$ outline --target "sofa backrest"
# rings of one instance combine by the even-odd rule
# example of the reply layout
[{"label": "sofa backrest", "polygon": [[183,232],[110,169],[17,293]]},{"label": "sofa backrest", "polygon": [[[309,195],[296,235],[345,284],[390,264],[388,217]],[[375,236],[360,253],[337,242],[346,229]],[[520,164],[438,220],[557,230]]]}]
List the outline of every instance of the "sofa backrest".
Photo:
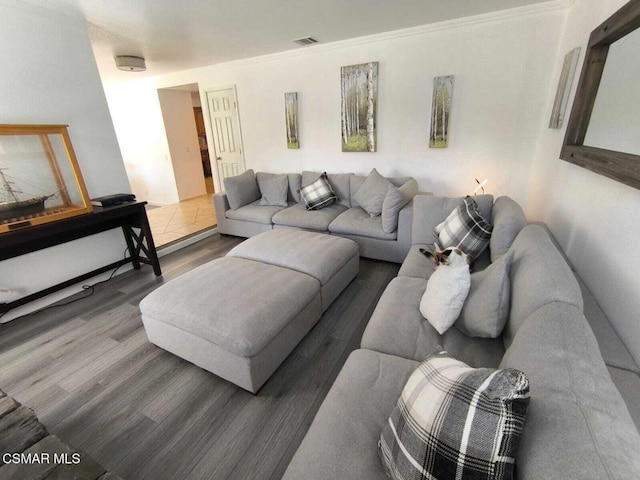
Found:
[{"label": "sofa backrest", "polygon": [[301,198],[299,192],[301,185],[301,173],[287,173],[289,186],[288,189],[288,195],[287,199],[289,202],[293,202],[297,203],[301,202]]},{"label": "sofa backrest", "polygon": [[[367,177],[362,175],[352,175],[350,178],[350,191],[351,199],[350,197],[351,207],[359,207],[360,205],[353,197],[358,191]],[[384,177],[388,180],[395,186],[398,187],[402,186],[403,184],[412,179],[412,177]]]},{"label": "sofa backrest", "polygon": [[[459,206],[464,197],[441,197],[420,195],[416,195],[413,200],[412,239],[412,244],[425,244],[429,245],[433,244],[436,239],[434,232],[436,226],[445,220],[452,211]],[[493,202],[493,195],[485,194],[472,197],[477,203],[480,211],[484,218],[489,220],[491,217]]]},{"label": "sofa backrest", "polygon": [[555,246],[545,228],[539,225],[528,225],[522,229],[514,241],[511,247],[514,253],[510,274],[511,300],[509,316],[503,335],[505,348],[509,347],[518,330],[529,315],[545,305],[554,302],[563,302],[574,306],[582,310],[583,302],[579,285],[573,273],[561,254]]},{"label": "sofa backrest", "polygon": [[[338,204],[350,208],[351,206],[350,183],[350,178],[354,175],[350,173],[328,174],[327,177],[332,189],[338,198]],[[309,171],[303,171],[301,178],[301,185],[306,186],[316,181],[323,172]],[[299,200],[301,203],[302,199]]]},{"label": "sofa backrest", "polygon": [[[531,398],[516,461],[517,480],[544,480],[564,478],[588,480],[640,478],[640,438],[621,395],[613,383],[602,358],[595,337],[579,307],[563,302],[550,302],[533,312],[522,323],[501,362],[500,368],[514,368],[522,371],[529,377]],[[531,289],[528,294],[536,295],[536,289]],[[554,286],[553,281],[548,277],[549,283]]]}]

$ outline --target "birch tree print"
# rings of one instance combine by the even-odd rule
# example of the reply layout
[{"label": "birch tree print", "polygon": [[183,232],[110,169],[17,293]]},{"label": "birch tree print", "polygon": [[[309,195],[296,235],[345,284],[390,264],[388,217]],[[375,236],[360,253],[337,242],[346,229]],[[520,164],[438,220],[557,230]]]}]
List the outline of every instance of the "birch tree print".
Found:
[{"label": "birch tree print", "polygon": [[341,100],[342,152],[375,152],[377,147],[376,128],[378,61],[363,64],[341,67]]},{"label": "birch tree print", "polygon": [[289,93],[285,93],[285,116],[287,140],[287,149],[299,149],[300,147],[298,133],[298,115],[297,92],[291,92]]},{"label": "birch tree print", "polygon": [[453,76],[443,76],[434,78],[432,105],[431,127],[429,141],[429,148],[446,148],[448,145],[449,123],[450,111],[454,78]]}]

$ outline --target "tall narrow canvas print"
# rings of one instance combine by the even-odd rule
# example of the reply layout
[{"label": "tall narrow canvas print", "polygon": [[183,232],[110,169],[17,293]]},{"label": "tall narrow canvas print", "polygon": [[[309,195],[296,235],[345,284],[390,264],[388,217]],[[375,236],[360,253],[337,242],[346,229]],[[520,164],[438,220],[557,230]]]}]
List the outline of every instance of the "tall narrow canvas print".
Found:
[{"label": "tall narrow canvas print", "polygon": [[298,132],[298,111],[297,92],[285,93],[285,115],[287,139],[287,149],[299,149],[300,147]]},{"label": "tall narrow canvas print", "polygon": [[377,100],[378,61],[362,64],[342,67],[341,70],[342,152],[376,152],[376,133],[377,124],[376,120]]},{"label": "tall narrow canvas print", "polygon": [[452,76],[443,76],[434,78],[432,105],[431,127],[429,141],[429,148],[446,148],[448,145],[449,123],[454,77]]}]

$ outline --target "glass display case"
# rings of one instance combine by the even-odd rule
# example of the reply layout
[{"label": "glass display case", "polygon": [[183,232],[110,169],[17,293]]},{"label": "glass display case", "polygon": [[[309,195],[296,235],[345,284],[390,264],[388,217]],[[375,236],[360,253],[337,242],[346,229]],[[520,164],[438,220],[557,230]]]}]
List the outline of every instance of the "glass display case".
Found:
[{"label": "glass display case", "polygon": [[66,125],[0,125],[0,234],[14,230],[59,220],[73,216],[91,212],[92,207],[68,133]]}]

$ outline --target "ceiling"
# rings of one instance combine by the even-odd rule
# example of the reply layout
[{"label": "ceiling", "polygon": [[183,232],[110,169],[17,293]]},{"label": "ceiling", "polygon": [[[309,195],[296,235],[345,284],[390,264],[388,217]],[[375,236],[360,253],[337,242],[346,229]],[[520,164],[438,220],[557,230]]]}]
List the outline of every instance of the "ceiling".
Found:
[{"label": "ceiling", "polygon": [[[299,48],[311,48],[297,45],[291,40],[310,35],[323,44],[336,41],[545,2],[544,0],[178,0],[21,0],[72,17],[86,19],[99,70],[103,79],[114,81],[161,74]],[[116,68],[112,56],[122,54],[144,56],[147,62],[147,73],[120,72]]]}]

